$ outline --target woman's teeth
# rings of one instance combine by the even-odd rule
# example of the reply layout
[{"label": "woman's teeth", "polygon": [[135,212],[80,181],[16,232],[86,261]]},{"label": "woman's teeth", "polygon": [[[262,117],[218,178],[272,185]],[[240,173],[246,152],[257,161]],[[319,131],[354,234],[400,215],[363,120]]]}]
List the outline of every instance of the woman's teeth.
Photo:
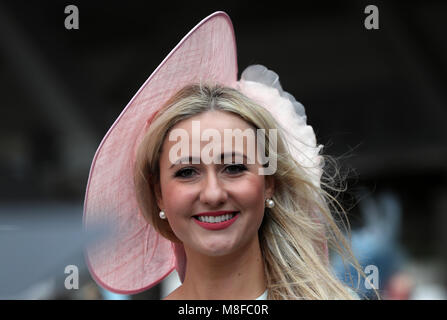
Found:
[{"label": "woman's teeth", "polygon": [[197,219],[202,222],[213,223],[218,223],[232,219],[235,215],[235,213],[233,214],[228,214],[217,216],[198,216]]}]

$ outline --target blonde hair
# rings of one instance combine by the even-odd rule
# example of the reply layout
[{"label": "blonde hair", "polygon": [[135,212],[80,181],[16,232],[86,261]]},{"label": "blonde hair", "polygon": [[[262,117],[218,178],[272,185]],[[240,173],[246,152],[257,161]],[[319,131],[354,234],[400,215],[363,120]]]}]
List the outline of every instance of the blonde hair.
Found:
[{"label": "blonde hair", "polygon": [[[278,130],[276,146],[277,169],[273,176],[275,183],[275,190],[272,198],[276,205],[272,208],[266,208],[263,221],[259,231],[259,238],[264,264],[269,299],[354,299],[352,293],[334,274],[327,259],[325,241],[358,270],[359,274],[363,274],[338,223],[332,215],[329,204],[338,202],[321,187],[315,186],[309,179],[305,172],[290,154],[282,132]],[[265,153],[269,152],[269,129],[280,128],[268,111],[234,89],[216,85],[193,84],[183,88],[169,100],[155,117],[138,148],[135,166],[135,184],[137,200],[143,215],[152,226],[164,237],[174,242],[179,242],[166,220],[158,219],[158,208],[155,193],[159,184],[159,159],[163,142],[169,131],[176,123],[201,113],[214,110],[229,112],[238,116],[257,129],[265,129],[266,133]],[[346,216],[342,209],[336,211],[341,219]],[[341,225],[346,228],[346,224]]]}]

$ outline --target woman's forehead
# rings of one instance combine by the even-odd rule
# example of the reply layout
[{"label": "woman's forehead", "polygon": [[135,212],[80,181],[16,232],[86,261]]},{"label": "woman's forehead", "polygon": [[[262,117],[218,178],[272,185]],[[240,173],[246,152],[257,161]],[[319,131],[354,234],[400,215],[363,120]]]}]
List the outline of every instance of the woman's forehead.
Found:
[{"label": "woman's forehead", "polygon": [[207,165],[216,164],[253,164],[261,166],[267,164],[269,160],[265,153],[265,130],[257,129],[238,116],[228,112],[214,111],[209,111],[181,121],[170,130],[164,141],[160,159],[163,167],[172,168],[181,164],[203,164]]},{"label": "woman's forehead", "polygon": [[217,130],[201,131],[205,134],[190,135],[187,131],[172,131],[172,135],[168,137],[164,147],[162,157],[166,158],[167,155],[171,164],[186,163],[199,163],[203,162],[208,163],[231,163],[235,161],[239,163],[253,163],[257,153],[256,137],[252,129],[245,131],[240,130],[229,132],[222,134]]}]

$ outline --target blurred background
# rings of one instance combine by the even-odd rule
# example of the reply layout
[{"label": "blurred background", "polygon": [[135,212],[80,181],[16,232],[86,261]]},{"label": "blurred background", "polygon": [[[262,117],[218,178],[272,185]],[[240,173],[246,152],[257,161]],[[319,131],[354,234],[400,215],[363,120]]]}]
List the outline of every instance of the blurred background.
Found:
[{"label": "blurred background", "polygon": [[[351,221],[353,248],[366,272],[368,266],[377,266],[379,291],[384,299],[447,299],[447,129],[447,43],[445,39],[447,3],[440,1],[318,1],[318,6],[298,1],[294,7],[275,1],[263,7],[259,1],[160,2],[146,1],[8,1],[0,0],[0,299],[160,299],[176,286],[176,275],[144,293],[130,296],[114,295],[102,289],[91,279],[82,256],[81,226],[83,200],[91,162],[102,138],[129,101],[157,66],[191,28],[212,12],[223,9],[231,16],[235,30],[238,50],[239,74],[250,64],[260,63],[278,73],[283,87],[305,106],[309,122],[315,130],[320,143],[325,145],[324,152],[338,159],[348,190],[341,197]],[[366,30],[364,8],[371,3],[379,8],[379,30]],[[64,25],[66,5],[76,5],[79,10],[79,30],[67,30]],[[79,273],[78,289],[65,289],[69,265],[77,266]],[[334,268],[342,279],[344,272],[337,257],[333,257]],[[370,293],[361,282],[358,289],[367,297]]]}]

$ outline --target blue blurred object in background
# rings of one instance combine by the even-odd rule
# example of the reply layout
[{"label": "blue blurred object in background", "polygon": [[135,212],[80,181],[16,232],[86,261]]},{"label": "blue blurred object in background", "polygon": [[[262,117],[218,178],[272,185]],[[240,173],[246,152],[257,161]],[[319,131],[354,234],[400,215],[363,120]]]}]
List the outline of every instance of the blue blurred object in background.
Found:
[{"label": "blue blurred object in background", "polygon": [[104,300],[130,300],[130,296],[128,295],[114,293],[101,287],[100,288],[100,292]]},{"label": "blue blurred object in background", "polygon": [[[371,274],[371,270],[368,270],[367,266],[376,266],[378,271],[378,292],[382,295],[386,288],[387,284],[393,275],[400,271],[406,259],[404,251],[399,245],[398,240],[400,234],[402,210],[399,200],[395,194],[391,192],[386,192],[377,196],[377,198],[368,197],[360,202],[361,215],[364,221],[364,226],[358,230],[353,230],[351,236],[351,244],[354,255],[358,260],[360,265],[367,276]],[[365,279],[360,277],[360,283],[358,283],[358,273],[354,267],[348,265],[345,267],[340,256],[334,253],[332,260],[334,271],[338,277],[357,292],[361,298],[374,299],[377,297],[373,290],[368,288],[365,284]]]}]

